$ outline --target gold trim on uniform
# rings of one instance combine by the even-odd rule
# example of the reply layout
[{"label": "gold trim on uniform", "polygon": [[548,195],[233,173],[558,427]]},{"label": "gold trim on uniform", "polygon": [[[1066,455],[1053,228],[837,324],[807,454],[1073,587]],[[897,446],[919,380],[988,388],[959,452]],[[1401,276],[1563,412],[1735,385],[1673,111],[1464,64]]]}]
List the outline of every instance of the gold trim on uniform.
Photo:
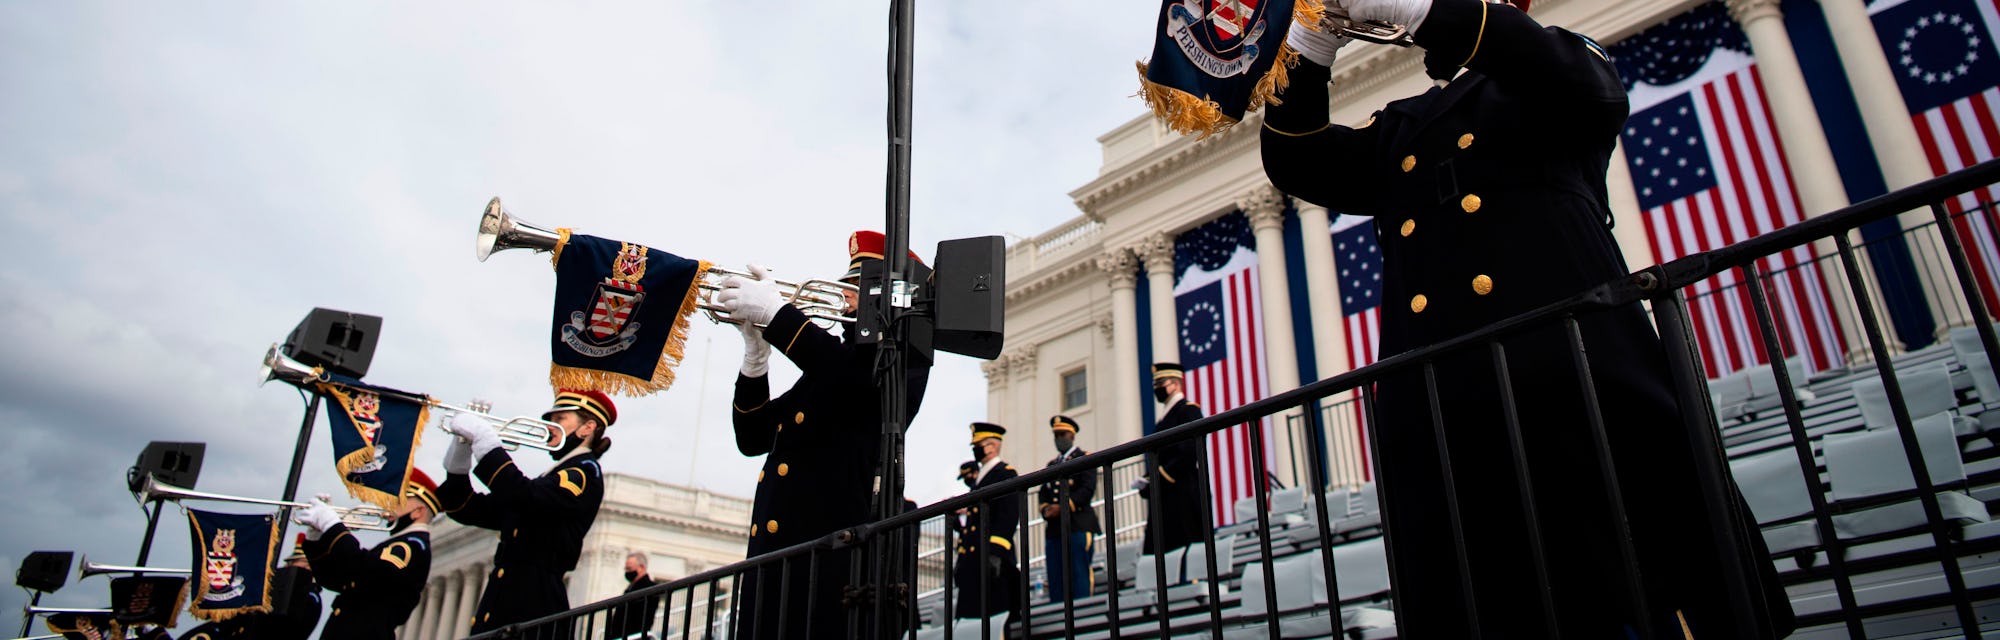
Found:
[{"label": "gold trim on uniform", "polygon": [[1161,371],[1156,371],[1152,374],[1155,381],[1163,379],[1183,379],[1184,375],[1182,371],[1172,370],[1165,370]]},{"label": "gold trim on uniform", "polygon": [[[571,467],[563,469],[558,472],[558,482],[561,487],[578,497],[584,492],[588,478],[587,474],[580,468]],[[576,476],[575,482],[570,481],[570,472],[575,472]]]},{"label": "gold trim on uniform", "polygon": [[1461,199],[1461,208],[1467,213],[1475,213],[1481,208],[1482,202],[1481,198],[1475,194],[1468,194]]},{"label": "gold trim on uniform", "polygon": [[[411,550],[407,543],[399,541],[388,546],[380,553],[380,559],[393,565],[398,569],[406,568],[411,556]],[[400,554],[394,553],[398,549],[402,550]]]},{"label": "gold trim on uniform", "polygon": [[1281,130],[1271,126],[1268,121],[1263,124],[1265,128],[1275,133],[1289,137],[1304,137],[1324,131],[1328,129],[1333,125],[1330,122],[1310,131],[1299,133],[1294,133]]},{"label": "gold trim on uniform", "polygon": [[989,542],[1007,549],[1012,550],[1012,543],[1009,539],[997,535],[989,537]]},{"label": "gold trim on uniform", "polygon": [[1417,313],[1421,313],[1427,308],[1427,297],[1421,293],[1412,298],[1410,305],[1412,312]]},{"label": "gold trim on uniform", "polygon": [[1400,227],[1400,235],[1404,237],[1408,237],[1414,232],[1416,225],[1414,219],[1406,219]]},{"label": "gold trim on uniform", "polygon": [[1004,439],[1001,434],[988,431],[979,431],[972,434],[971,442],[976,443],[984,439],[990,438],[997,439]]},{"label": "gold trim on uniform", "polygon": [[1484,296],[1490,294],[1493,288],[1493,281],[1489,276],[1481,274],[1476,276],[1471,283],[1473,291],[1478,295]]},{"label": "gold trim on uniform", "polygon": [[1478,34],[1476,35],[1474,44],[1466,60],[1459,65],[1461,68],[1467,65],[1475,58],[1483,39],[1483,33],[1487,23],[1488,11],[1487,3],[1481,2],[1482,15]]}]

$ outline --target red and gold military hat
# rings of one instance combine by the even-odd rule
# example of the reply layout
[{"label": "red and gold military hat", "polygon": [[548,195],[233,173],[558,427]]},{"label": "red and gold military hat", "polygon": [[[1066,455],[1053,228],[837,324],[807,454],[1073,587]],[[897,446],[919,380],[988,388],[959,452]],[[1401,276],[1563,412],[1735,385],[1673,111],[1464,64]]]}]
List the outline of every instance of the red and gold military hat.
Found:
[{"label": "red and gold military hat", "polygon": [[426,474],[419,469],[413,467],[410,471],[410,475],[404,486],[404,495],[422,501],[434,515],[443,513],[440,500],[437,493],[438,485]]},{"label": "red and gold military hat", "polygon": [[[866,260],[883,260],[886,252],[886,238],[883,233],[870,230],[860,230],[851,234],[848,240],[848,251],[850,258],[850,268],[842,278],[859,278]],[[907,253],[911,260],[919,264],[923,263],[920,257],[912,250]]]},{"label": "red and gold military hat", "polygon": [[583,411],[595,417],[601,425],[608,427],[615,423],[617,416],[615,405],[607,395],[598,390],[574,390],[566,389],[558,392],[553,407],[543,413],[543,420],[556,413],[566,411]]}]

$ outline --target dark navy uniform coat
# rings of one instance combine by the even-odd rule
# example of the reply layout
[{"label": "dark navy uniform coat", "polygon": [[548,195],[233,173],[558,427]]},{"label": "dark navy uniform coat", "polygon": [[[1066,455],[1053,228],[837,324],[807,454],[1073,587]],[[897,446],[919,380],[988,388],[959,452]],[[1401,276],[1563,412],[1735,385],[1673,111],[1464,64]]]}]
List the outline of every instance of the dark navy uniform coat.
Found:
[{"label": "dark navy uniform coat", "polygon": [[[1024,495],[1010,494],[988,502],[983,502],[969,508],[954,544],[953,576],[955,592],[954,616],[960,618],[981,618],[982,605],[986,616],[1017,611],[1021,596],[1021,577],[1015,551],[1016,534],[1021,524]],[[1001,461],[971,489],[977,490],[1020,476],[1012,466]]]},{"label": "dark navy uniform coat", "polygon": [[[1068,528],[1071,533],[1085,532],[1095,534],[1102,534],[1098,517],[1092,505],[1097,485],[1097,469],[1093,467],[1085,469],[1057,482],[1044,485],[1038,489],[1037,500],[1038,509],[1045,505],[1056,505],[1060,508],[1055,519],[1050,519],[1045,529],[1045,537],[1056,538],[1062,536],[1061,519],[1066,514],[1069,518]],[[1052,467],[1065,461],[1086,456],[1088,452],[1075,446],[1070,452],[1050,460],[1047,466]]]},{"label": "dark navy uniform coat", "polygon": [[[1143,500],[1153,501],[1153,486],[1158,486],[1160,505],[1148,505],[1148,517],[1143,546],[1146,553],[1155,554],[1188,546],[1204,539],[1206,505],[1202,496],[1204,477],[1198,464],[1203,450],[1201,437],[1169,446],[1157,453],[1148,488],[1139,493]],[[1155,433],[1200,419],[1204,414],[1197,404],[1181,398],[1156,422]]]},{"label": "dark navy uniform coat", "polygon": [[[1553,302],[1627,273],[1611,231],[1604,174],[1629,107],[1613,66],[1594,42],[1559,28],[1544,28],[1513,7],[1470,0],[1437,0],[1416,36],[1432,69],[1469,69],[1443,88],[1391,103],[1357,129],[1328,124],[1327,68],[1302,61],[1280,106],[1270,109],[1262,137],[1265,171],[1275,187],[1336,212],[1372,217],[1384,259],[1381,352],[1392,354],[1442,341]],[[1435,408],[1421,368],[1389,375],[1378,387],[1380,477],[1405,637],[1467,638],[1468,606],[1461,596],[1432,416],[1442,417],[1467,541],[1478,624],[1489,634],[1538,634],[1544,625],[1532,586],[1535,574],[1491,354],[1484,345],[1436,362]],[[1736,522],[1710,522],[1693,472],[1694,459],[1672,391],[1660,340],[1637,304],[1578,317],[1651,607],[1649,624],[1664,637],[1680,637],[1679,610],[1697,638],[1729,633],[1722,568],[1729,563],[1762,580],[1761,635],[1783,635],[1792,614],[1739,496]],[[1524,438],[1558,617],[1566,637],[1623,637],[1622,626],[1639,622],[1622,597],[1615,529],[1590,433],[1582,388],[1562,326],[1552,326],[1503,341]],[[1751,552],[1735,558],[1718,552],[1710,531],[1732,537]]]},{"label": "dark navy uniform coat", "polygon": [[[868,520],[882,427],[878,389],[873,372],[876,347],[833,336],[787,304],[764,329],[764,338],[803,372],[791,389],[772,398],[768,378],[740,376],[735,389],[733,422],[738,449],[746,456],[766,455],[756,489],[747,553],[750,558],[816,539]],[[809,560],[792,562],[791,589],[785,605],[795,613],[786,617],[778,605],[781,569],[773,564],[767,586],[760,586],[756,575],[746,576],[738,638],[778,638],[779,618],[785,618],[784,638],[847,638],[846,610],[840,604],[842,589],[849,581],[850,559],[846,553],[821,554],[817,592],[808,591]],[[907,384],[908,414],[913,419],[921,402],[929,369],[911,362]],[[810,621],[806,617],[808,599],[812,601]]]},{"label": "dark navy uniform coat", "polygon": [[308,540],[304,548],[315,575],[327,589],[339,593],[322,634],[326,638],[394,639],[396,628],[404,623],[419,602],[429,573],[431,555],[429,529],[421,525],[410,526],[369,549],[364,549],[348,528],[337,523],[315,540]]},{"label": "dark navy uniform coat", "polygon": [[505,450],[496,448],[478,460],[473,471],[490,490],[484,494],[473,492],[468,475],[452,473],[439,488],[439,498],[447,513],[461,524],[498,531],[500,540],[493,559],[493,568],[474,614],[471,631],[475,633],[564,611],[570,608],[563,575],[576,567],[585,535],[593,524],[604,494],[603,475],[595,453],[581,447],[539,477],[531,478],[522,473]]}]

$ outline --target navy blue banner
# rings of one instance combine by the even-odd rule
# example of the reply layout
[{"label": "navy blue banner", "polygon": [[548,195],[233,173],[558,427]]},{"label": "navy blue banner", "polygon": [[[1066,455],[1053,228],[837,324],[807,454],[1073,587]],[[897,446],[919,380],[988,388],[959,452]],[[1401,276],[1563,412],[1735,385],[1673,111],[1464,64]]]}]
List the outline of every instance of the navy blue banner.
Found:
[{"label": "navy blue banner", "polygon": [[594,390],[639,397],[669,388],[684,352],[689,320],[698,300],[696,283],[708,264],[639,245],[561,231],[562,239],[553,253],[557,280],[551,340],[552,356],[551,383],[557,390]]},{"label": "navy blue banner", "polygon": [[185,509],[189,517],[192,539],[194,577],[197,589],[189,610],[198,619],[221,621],[246,613],[265,613],[271,610],[269,590],[274,556],[277,549],[280,531],[275,514],[240,515]]},{"label": "navy blue banner", "polygon": [[137,627],[146,626],[170,628],[176,626],[179,612],[186,598],[187,578],[178,576],[127,576],[112,579],[110,587],[115,623],[121,627]]},{"label": "navy blue banner", "polygon": [[67,640],[112,640],[123,637],[117,631],[111,615],[98,613],[94,614],[60,613],[46,616],[45,622],[52,633],[58,634]]},{"label": "navy blue banner", "polygon": [[1142,97],[1168,127],[1182,133],[1213,134],[1241,120],[1247,112],[1257,110],[1286,85],[1288,68],[1296,63],[1298,54],[1284,44],[1297,12],[1301,23],[1317,23],[1324,6],[1316,0],[1167,0],[1162,4],[1151,61],[1138,65],[1143,79]]},{"label": "navy blue banner", "polygon": [[392,511],[399,509],[403,487],[409,477],[414,452],[421,446],[423,426],[428,422],[429,404],[425,396],[366,384],[354,379],[327,373],[328,381],[317,383],[314,389],[325,397],[336,469],[351,496]]}]

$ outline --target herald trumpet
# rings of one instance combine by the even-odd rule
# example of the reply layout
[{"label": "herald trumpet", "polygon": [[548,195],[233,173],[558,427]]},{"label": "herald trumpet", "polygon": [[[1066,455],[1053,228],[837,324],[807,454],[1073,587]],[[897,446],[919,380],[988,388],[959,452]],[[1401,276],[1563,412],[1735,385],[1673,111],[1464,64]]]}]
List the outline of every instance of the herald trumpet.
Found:
[{"label": "herald trumpet", "polygon": [[93,563],[88,560],[86,556],[80,564],[78,570],[78,576],[79,580],[102,574],[117,573],[180,575],[187,575],[192,572],[187,569],[110,565]]},{"label": "herald trumpet", "polygon": [[[430,400],[433,406],[448,412],[468,414],[487,422],[498,434],[502,447],[510,451],[523,447],[547,451],[557,451],[562,443],[560,436],[563,432],[559,425],[546,420],[524,416],[503,419],[486,413],[492,409],[490,403],[474,400],[466,408]],[[444,421],[437,422],[439,429],[446,430]]]},{"label": "herald trumpet", "polygon": [[1325,17],[1320,24],[1322,31],[1330,28],[1338,34],[1357,40],[1374,43],[1405,47],[1414,46],[1413,36],[1405,26],[1381,21],[1356,21],[1343,10],[1332,3],[1327,3],[1325,7]]},{"label": "herald trumpet", "polygon": [[[199,500],[266,505],[304,509],[313,506],[302,502],[242,497],[195,491],[162,482],[149,474],[137,495],[141,502]],[[335,507],[345,525],[351,529],[381,531],[392,531],[395,515],[384,509],[371,505],[361,505],[353,507]]]},{"label": "herald trumpet", "polygon": [[[490,406],[474,402],[476,409],[447,404],[425,397],[413,397],[408,398],[448,412],[472,414],[491,424],[500,436],[503,446],[512,451],[522,446],[550,451],[560,448],[560,441],[555,438],[561,427],[551,422],[524,416],[505,419],[486,414]],[[330,380],[321,369],[306,365],[283,354],[278,345],[273,343],[262,360],[262,384],[277,380],[301,387]]]},{"label": "herald trumpet", "polygon": [[[503,207],[499,198],[495,197],[487,205],[480,220],[475,240],[475,255],[482,262],[495,252],[508,249],[527,249],[537,252],[552,252],[560,241],[560,233],[524,221],[514,216]],[[852,322],[856,320],[846,312],[845,292],[859,292],[858,286],[836,280],[811,279],[801,282],[778,280],[769,281],[779,289],[787,304],[796,307],[808,317],[839,322]],[[698,278],[698,305],[713,322],[735,324],[740,322],[729,314],[714,298],[722,289],[721,280],[731,276],[751,278],[752,274],[712,265]]]}]

